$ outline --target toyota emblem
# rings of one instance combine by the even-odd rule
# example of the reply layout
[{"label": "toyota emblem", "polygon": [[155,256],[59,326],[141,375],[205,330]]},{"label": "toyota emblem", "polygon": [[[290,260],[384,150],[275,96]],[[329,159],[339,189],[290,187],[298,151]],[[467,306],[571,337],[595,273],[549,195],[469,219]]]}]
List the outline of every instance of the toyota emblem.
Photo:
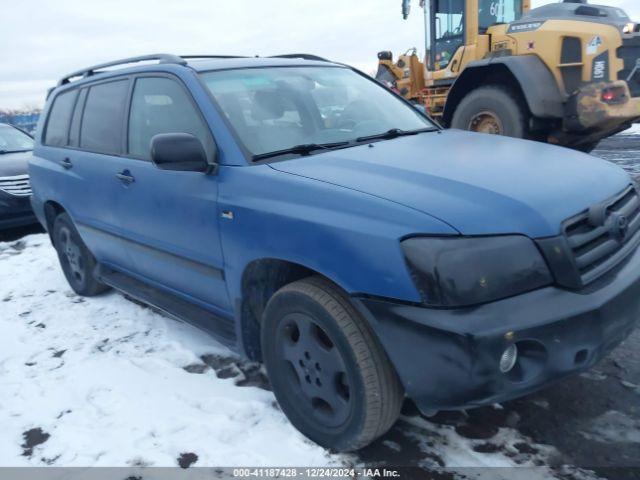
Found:
[{"label": "toyota emblem", "polygon": [[623,215],[617,214],[612,216],[611,232],[614,237],[620,240],[625,240],[629,230],[629,222],[627,217]]}]

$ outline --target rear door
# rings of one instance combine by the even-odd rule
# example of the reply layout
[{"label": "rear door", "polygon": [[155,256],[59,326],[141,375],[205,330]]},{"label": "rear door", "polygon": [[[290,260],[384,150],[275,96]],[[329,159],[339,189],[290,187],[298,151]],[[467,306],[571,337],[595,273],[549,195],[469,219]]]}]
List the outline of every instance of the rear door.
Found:
[{"label": "rear door", "polygon": [[132,178],[121,190],[122,204],[119,213],[124,235],[127,239],[134,258],[135,273],[149,282],[184,297],[212,310],[227,313],[231,311],[223,270],[224,265],[219,232],[217,207],[218,177],[197,172],[159,170],[150,160],[150,145],[152,136],[163,133],[190,133],[201,140],[209,156],[213,156],[214,146],[212,135],[192,97],[180,80],[172,76],[159,74],[155,76],[141,76],[135,79],[129,111],[127,159],[122,159],[123,172]]},{"label": "rear door", "polygon": [[[78,185],[78,179],[68,168],[69,156],[69,128],[74,111],[79,100],[79,89],[61,91],[52,98],[43,118],[43,130],[34,149],[34,155],[30,162],[29,173],[34,192],[32,202],[40,204],[46,201],[55,201],[60,204],[75,218],[75,191]],[[35,208],[36,212],[41,212],[41,208]]]},{"label": "rear door", "polygon": [[124,138],[125,110],[130,84],[129,78],[116,78],[86,87],[79,91],[70,124],[67,148],[60,152],[58,160],[60,167],[68,175],[61,194],[66,198],[63,205],[69,212],[85,243],[100,262],[126,269],[131,261],[126,250],[122,248],[121,229],[117,213],[121,185],[114,173],[121,169],[120,163],[124,148]]}]

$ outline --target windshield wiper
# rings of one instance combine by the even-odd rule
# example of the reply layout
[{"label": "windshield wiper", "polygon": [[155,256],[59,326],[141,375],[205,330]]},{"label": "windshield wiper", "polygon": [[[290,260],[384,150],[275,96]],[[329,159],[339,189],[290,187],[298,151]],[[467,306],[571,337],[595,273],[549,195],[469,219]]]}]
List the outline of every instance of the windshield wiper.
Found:
[{"label": "windshield wiper", "polygon": [[439,129],[435,127],[429,127],[425,128],[405,131],[400,129],[394,128],[382,133],[373,135],[360,137],[355,140],[358,142],[366,142],[371,140],[386,139],[392,139],[403,136],[415,135],[421,133],[438,131]]},{"label": "windshield wiper", "polygon": [[30,150],[0,150],[0,154],[4,154],[21,153],[31,151],[33,150],[28,149]]},{"label": "windshield wiper", "polygon": [[321,144],[314,143],[297,145],[289,148],[261,154],[257,154],[252,157],[253,162],[269,158],[290,154],[308,155],[317,150],[331,150],[335,148],[339,148],[350,144],[346,141]]}]

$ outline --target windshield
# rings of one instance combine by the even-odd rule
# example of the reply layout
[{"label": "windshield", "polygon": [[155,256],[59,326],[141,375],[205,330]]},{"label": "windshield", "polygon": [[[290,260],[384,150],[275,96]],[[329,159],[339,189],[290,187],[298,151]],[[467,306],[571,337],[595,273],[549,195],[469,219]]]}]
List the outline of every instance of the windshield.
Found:
[{"label": "windshield", "polygon": [[403,132],[437,128],[432,122],[375,82],[367,79],[347,68],[335,67],[273,67],[244,69],[211,72],[202,74],[202,78],[244,145],[253,156],[258,156],[289,149],[298,146],[340,144],[363,141],[363,137],[369,137],[390,132]]},{"label": "windshield", "polygon": [[480,31],[484,31],[493,25],[497,24],[510,23],[520,19],[522,15],[522,0],[479,0],[479,27]]},{"label": "windshield", "polygon": [[0,154],[27,151],[32,150],[34,142],[32,138],[19,130],[8,125],[0,124]]}]

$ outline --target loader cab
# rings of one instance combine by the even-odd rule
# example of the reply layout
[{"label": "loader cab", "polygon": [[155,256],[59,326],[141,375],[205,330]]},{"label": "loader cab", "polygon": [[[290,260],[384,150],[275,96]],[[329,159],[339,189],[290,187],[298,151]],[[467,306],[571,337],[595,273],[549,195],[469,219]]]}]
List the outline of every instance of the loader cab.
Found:
[{"label": "loader cab", "polygon": [[439,71],[449,67],[458,50],[466,45],[472,45],[477,43],[477,35],[485,35],[491,26],[517,21],[529,7],[529,0],[431,0],[425,2],[425,22],[428,27],[426,38],[426,51],[427,69],[431,71]]},{"label": "loader cab", "polygon": [[464,46],[465,42],[465,0],[432,0],[431,26],[432,42],[433,48],[430,49],[430,60],[428,63],[432,70],[441,70],[447,67],[453,58],[458,49]]}]

